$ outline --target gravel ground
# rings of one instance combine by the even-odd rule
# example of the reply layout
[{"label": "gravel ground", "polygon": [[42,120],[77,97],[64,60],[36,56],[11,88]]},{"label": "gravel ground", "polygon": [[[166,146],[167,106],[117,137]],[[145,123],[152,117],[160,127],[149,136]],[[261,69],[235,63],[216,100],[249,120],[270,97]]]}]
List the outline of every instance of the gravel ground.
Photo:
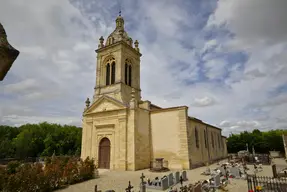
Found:
[{"label": "gravel ground", "polygon": [[[99,169],[99,178],[94,179],[78,184],[72,185],[67,188],[58,191],[65,192],[94,192],[94,186],[98,184],[98,190],[104,191],[114,189],[116,192],[125,191],[128,185],[128,181],[131,181],[131,185],[134,186],[133,191],[139,191],[140,177],[143,172],[147,179],[148,178],[153,179],[157,176],[162,177],[160,176],[167,175],[171,172],[159,173],[153,173],[148,170],[132,171],[115,171],[109,170]],[[187,170],[187,175],[189,180],[185,183],[194,183],[200,180],[205,180],[210,178],[210,176],[201,175],[202,172],[206,170],[206,167],[202,167],[191,170]],[[228,184],[227,188],[231,192],[243,192],[248,191],[247,186],[247,181],[240,179],[230,179],[230,184]],[[256,174],[259,176],[272,176],[272,171],[271,166],[263,166],[263,171]],[[284,163],[284,159],[283,161],[279,159],[280,160],[275,160],[275,163],[280,163],[280,164]],[[249,166],[249,173],[253,173],[253,166]],[[217,167],[218,165],[215,164],[208,166],[212,169]],[[147,189],[147,192],[154,192],[159,190],[153,190]],[[179,189],[180,185],[174,187]],[[176,170],[171,171],[175,172]]]}]

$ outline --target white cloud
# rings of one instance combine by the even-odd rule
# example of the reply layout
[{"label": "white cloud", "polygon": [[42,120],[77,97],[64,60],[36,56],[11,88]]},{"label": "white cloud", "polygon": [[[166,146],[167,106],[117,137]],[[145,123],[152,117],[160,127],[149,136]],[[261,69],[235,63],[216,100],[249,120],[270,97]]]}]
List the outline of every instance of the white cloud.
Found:
[{"label": "white cloud", "polygon": [[60,124],[71,124],[69,125],[75,124],[79,126],[80,124],[79,118],[73,117],[68,117],[62,116],[58,117],[36,116],[25,116],[11,115],[7,115],[9,116],[4,116],[2,120],[2,123],[8,123],[13,125],[14,126],[20,126],[24,124],[30,123],[31,124],[36,124],[38,123],[47,121],[48,122]]},{"label": "white cloud", "polygon": [[37,80],[33,79],[28,79],[24,80],[20,82],[15,83],[6,85],[4,85],[3,93],[10,93],[14,94],[12,93],[26,92],[26,91],[30,92],[32,90],[37,88],[38,86]]},{"label": "white cloud", "polygon": [[221,59],[212,59],[214,60],[210,60],[204,63],[204,68],[205,74],[208,78],[212,80],[217,79],[223,79],[224,75],[227,70],[226,68],[227,62],[225,60]]},{"label": "white cloud", "polygon": [[215,103],[214,99],[206,96],[202,98],[195,98],[193,103],[192,104],[192,105],[200,107],[204,107],[212,105]]},{"label": "white cloud", "polygon": [[46,51],[43,47],[37,46],[31,46],[27,47],[23,46],[24,47],[17,47],[17,49],[21,50],[21,57],[22,55],[22,54],[26,54],[30,56],[31,57],[40,58],[42,59],[46,57],[47,56],[47,52]]}]

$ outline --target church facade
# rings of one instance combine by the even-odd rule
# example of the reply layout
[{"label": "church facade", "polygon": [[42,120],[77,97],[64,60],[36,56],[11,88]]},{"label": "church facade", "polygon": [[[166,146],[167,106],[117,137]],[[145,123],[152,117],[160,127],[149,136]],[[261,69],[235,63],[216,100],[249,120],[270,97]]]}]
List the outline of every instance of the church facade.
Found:
[{"label": "church facade", "polygon": [[124,28],[124,20],[122,16],[118,16],[116,20],[116,28],[108,37],[105,42],[103,37],[100,38],[97,52],[96,81],[92,103],[87,98],[86,107],[83,114],[81,158],[89,157],[94,158],[98,167],[102,168],[118,170],[139,170],[151,167],[151,161],[156,158],[164,158],[168,163],[169,169],[189,169],[227,157],[226,139],[221,133],[221,129],[203,122],[201,120],[188,116],[188,106],[180,106],[168,108],[164,108],[154,105],[149,101],[141,99],[140,76],[140,61],[141,55],[138,41],[133,42],[132,38],[130,38]]}]

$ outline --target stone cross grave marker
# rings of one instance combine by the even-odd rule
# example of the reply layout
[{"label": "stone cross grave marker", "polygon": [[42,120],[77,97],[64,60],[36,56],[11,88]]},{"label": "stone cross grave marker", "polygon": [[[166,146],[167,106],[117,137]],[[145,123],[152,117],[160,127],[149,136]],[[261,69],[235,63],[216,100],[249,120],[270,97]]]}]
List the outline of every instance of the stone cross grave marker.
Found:
[{"label": "stone cross grave marker", "polygon": [[100,192],[102,191],[98,190],[97,185],[95,185],[94,192]]},{"label": "stone cross grave marker", "polygon": [[145,176],[144,176],[143,172],[140,178],[141,179],[140,188],[140,192],[146,192],[146,185],[144,181]]},{"label": "stone cross grave marker", "polygon": [[174,176],[173,178],[173,173],[170,173],[168,176],[168,184],[169,186],[173,186],[174,184],[174,179],[173,181]]},{"label": "stone cross grave marker", "polygon": [[133,185],[132,187],[130,182],[129,180],[129,184],[127,188],[126,187],[126,192],[131,192],[131,190],[133,187]]},{"label": "stone cross grave marker", "polygon": [[183,181],[187,181],[188,180],[187,176],[187,172],[186,171],[182,171],[182,176],[181,174]]},{"label": "stone cross grave marker", "polygon": [[232,175],[236,178],[240,178],[241,176],[240,171],[238,167],[231,167],[230,170],[231,175]]},{"label": "stone cross grave marker", "polygon": [[180,179],[180,174],[177,170],[177,172],[175,172],[175,184],[179,183]]}]

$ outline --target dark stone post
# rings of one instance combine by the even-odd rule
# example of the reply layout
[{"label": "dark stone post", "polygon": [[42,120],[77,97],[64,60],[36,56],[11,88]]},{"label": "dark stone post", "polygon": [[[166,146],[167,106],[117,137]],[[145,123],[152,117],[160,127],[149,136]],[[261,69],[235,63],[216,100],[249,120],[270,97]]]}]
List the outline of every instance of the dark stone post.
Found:
[{"label": "dark stone post", "polygon": [[141,179],[140,188],[140,192],[146,192],[146,185],[144,181],[145,176],[144,176],[143,172],[140,178]]},{"label": "dark stone post", "polygon": [[10,69],[13,63],[16,59],[18,56],[20,52],[14,48],[9,44],[5,30],[2,24],[0,22],[0,81],[2,81],[3,80]]},{"label": "dark stone post", "polygon": [[272,167],[273,177],[276,178],[278,177],[277,173],[276,164],[273,164]]}]

